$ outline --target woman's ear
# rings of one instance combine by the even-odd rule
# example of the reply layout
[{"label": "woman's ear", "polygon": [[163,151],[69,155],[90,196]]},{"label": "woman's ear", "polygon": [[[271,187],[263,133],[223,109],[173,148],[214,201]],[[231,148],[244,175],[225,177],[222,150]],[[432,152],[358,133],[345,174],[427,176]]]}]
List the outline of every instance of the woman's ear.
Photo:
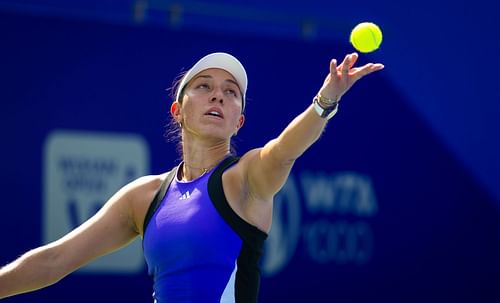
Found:
[{"label": "woman's ear", "polygon": [[243,114],[241,114],[239,119],[236,132],[244,125],[245,119],[245,115]]},{"label": "woman's ear", "polygon": [[178,122],[180,121],[180,108],[181,108],[180,104],[176,101],[174,101],[171,105],[170,112],[173,118]]},{"label": "woman's ear", "polygon": [[241,114],[236,127],[236,131],[234,132],[233,136],[237,136],[237,134],[239,130],[243,125],[245,121],[245,116],[242,114]]}]

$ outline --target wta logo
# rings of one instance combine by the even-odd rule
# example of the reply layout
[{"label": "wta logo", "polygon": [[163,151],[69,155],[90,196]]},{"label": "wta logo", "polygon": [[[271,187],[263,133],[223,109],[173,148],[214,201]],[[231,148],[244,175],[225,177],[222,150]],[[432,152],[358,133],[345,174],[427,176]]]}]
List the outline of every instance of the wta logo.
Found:
[{"label": "wta logo", "polygon": [[301,172],[297,181],[295,176],[291,174],[282,189],[275,197],[273,213],[273,225],[265,245],[264,253],[261,266],[263,275],[269,277],[277,274],[285,267],[291,263],[296,253],[300,250],[301,263],[312,262],[322,264],[332,263],[337,264],[353,264],[362,265],[368,263],[373,253],[375,238],[368,219],[376,215],[378,211],[378,206],[373,185],[370,177],[356,172],[344,172],[332,174],[305,172]]}]

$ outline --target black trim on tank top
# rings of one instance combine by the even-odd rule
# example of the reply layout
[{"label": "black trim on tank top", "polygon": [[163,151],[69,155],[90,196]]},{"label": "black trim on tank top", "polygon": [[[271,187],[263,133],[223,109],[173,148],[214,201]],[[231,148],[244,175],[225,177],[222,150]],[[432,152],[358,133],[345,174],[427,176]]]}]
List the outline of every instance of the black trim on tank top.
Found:
[{"label": "black trim on tank top", "polygon": [[143,238],[146,232],[146,229],[152,217],[156,211],[159,207],[171,183],[175,176],[178,167],[174,167],[171,171],[168,172],[166,177],[164,181],[162,183],[159,189],[156,193],[154,198],[150,204],[143,223]]},{"label": "black trim on tank top", "polygon": [[224,220],[239,236],[243,242],[237,261],[237,267],[235,287],[235,300],[239,303],[245,302],[253,303],[258,301],[258,297],[260,285],[260,271],[258,262],[263,252],[263,247],[267,234],[243,219],[231,208],[225,196],[222,181],[222,175],[225,170],[239,160],[239,157],[232,156],[227,158],[217,167],[208,180],[208,192],[214,206]]},{"label": "black trim on tank top", "polygon": [[252,225],[240,217],[230,206],[225,196],[222,183],[222,174],[230,166],[239,161],[239,157],[230,156],[223,161],[213,172],[208,181],[208,189],[209,195],[216,208],[227,222],[238,234],[243,240],[247,240],[256,245],[267,238],[267,234],[253,225]]}]

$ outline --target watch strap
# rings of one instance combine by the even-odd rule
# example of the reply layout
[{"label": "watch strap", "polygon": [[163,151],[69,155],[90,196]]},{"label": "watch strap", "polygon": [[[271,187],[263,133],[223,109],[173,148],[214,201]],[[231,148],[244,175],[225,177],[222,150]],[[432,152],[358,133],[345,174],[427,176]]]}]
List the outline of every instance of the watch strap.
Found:
[{"label": "watch strap", "polygon": [[338,100],[337,102],[333,102],[331,106],[324,108],[321,104],[317,95],[313,100],[313,105],[314,109],[318,115],[322,118],[326,118],[328,120],[330,119],[337,113],[338,109]]}]

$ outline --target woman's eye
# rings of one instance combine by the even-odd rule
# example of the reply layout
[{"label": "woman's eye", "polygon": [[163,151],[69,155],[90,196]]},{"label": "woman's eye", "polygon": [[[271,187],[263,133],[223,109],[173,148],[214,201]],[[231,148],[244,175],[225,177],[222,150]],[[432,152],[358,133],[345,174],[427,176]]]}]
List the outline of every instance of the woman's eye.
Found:
[{"label": "woman's eye", "polygon": [[203,84],[199,84],[197,87],[197,88],[204,89],[208,89],[210,88],[208,84],[202,83]]},{"label": "woman's eye", "polygon": [[228,89],[227,88],[226,93],[232,95],[236,97],[237,95],[236,91],[232,89]]}]

